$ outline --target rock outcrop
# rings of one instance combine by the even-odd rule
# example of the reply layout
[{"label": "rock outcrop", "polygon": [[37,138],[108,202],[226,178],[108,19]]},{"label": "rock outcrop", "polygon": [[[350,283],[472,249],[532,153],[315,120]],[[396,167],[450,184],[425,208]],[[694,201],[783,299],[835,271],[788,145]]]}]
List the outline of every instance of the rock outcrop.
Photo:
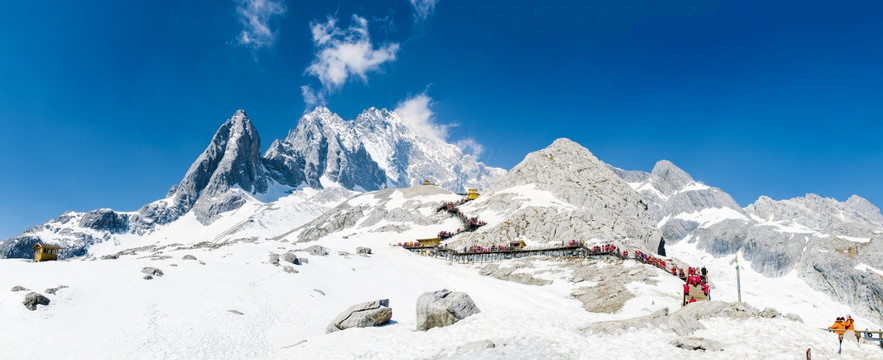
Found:
[{"label": "rock outcrop", "polygon": [[442,327],[451,325],[469,316],[479,313],[481,312],[466,292],[453,292],[447,289],[444,289],[433,292],[427,292],[418,297],[416,306],[417,320],[417,330],[424,331],[437,327]]},{"label": "rock outcrop", "polygon": [[338,315],[327,327],[326,333],[330,333],[356,327],[362,328],[367,327],[378,326],[386,324],[390,321],[392,314],[388,299],[377,300],[354,305]]},{"label": "rock outcrop", "polygon": [[35,292],[31,292],[26,295],[23,303],[25,307],[32,311],[36,310],[38,305],[42,305],[47,306],[50,304],[50,300],[43,295]]}]

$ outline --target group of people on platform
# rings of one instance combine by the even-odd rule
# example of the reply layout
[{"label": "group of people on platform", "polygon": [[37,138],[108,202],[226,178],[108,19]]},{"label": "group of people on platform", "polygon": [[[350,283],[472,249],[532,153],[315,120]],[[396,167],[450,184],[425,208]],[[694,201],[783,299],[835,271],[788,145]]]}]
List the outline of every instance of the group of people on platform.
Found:
[{"label": "group of people on platform", "polygon": [[618,253],[618,251],[615,245],[610,244],[606,244],[604,245],[597,245],[593,246],[592,251],[594,253]]},{"label": "group of people on platform", "polygon": [[661,259],[653,257],[652,255],[645,254],[638,250],[635,250],[635,259],[641,262],[655,266],[664,270],[667,269],[667,265],[665,261]]},{"label": "group of people on platform", "polygon": [[439,232],[438,237],[443,240],[453,237],[453,236],[463,232],[471,232],[482,226],[486,225],[485,221],[480,221],[477,216],[468,218],[456,207],[468,201],[468,200],[464,198],[455,202],[443,202],[438,210],[445,210],[453,216],[457,216],[460,221],[464,224],[465,228],[458,228],[455,232],[443,231]]}]

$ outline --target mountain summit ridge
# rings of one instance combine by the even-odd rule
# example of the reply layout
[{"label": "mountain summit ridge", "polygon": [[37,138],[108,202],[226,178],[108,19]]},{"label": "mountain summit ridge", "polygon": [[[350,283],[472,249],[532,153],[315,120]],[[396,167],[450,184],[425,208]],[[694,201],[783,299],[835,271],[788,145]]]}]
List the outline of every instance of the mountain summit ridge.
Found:
[{"label": "mountain summit ridge", "polygon": [[[64,246],[60,257],[82,256],[92,244],[105,241],[117,234],[143,234],[170,223],[191,212],[202,225],[209,225],[225,212],[239,208],[249,201],[274,201],[296,190],[306,188],[322,189],[328,187],[364,191],[416,185],[426,179],[455,191],[464,191],[469,187],[483,189],[506,171],[487,166],[440,139],[430,139],[419,135],[394,111],[372,108],[365,111],[355,120],[347,121],[324,107],[317,107],[314,111],[301,117],[296,127],[289,132],[284,140],[274,140],[263,156],[260,152],[261,139],[256,128],[244,110],[239,109],[219,127],[206,148],[191,165],[180,182],[171,187],[165,198],[146,204],[133,213],[102,209],[85,212],[69,212],[0,243],[0,257],[29,258],[32,253],[31,247],[38,242],[57,243]],[[374,130],[385,130],[378,135]]]}]

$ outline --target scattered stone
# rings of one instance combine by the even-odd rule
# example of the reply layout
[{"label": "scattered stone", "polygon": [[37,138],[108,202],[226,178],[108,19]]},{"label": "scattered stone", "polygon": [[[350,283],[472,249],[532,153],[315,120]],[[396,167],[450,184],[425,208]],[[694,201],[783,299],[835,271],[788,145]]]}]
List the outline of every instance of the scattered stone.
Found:
[{"label": "scattered stone", "polygon": [[237,310],[228,310],[228,312],[238,315],[243,315],[245,314]]},{"label": "scattered stone", "polygon": [[152,280],[153,278],[153,276],[151,275],[146,275],[142,278],[145,280]]},{"label": "scattered stone", "polygon": [[786,315],[785,314],[785,318],[792,321],[797,322],[804,323],[802,319],[799,315],[792,313],[790,313]]},{"label": "scattered stone", "polygon": [[284,272],[289,273],[298,273],[298,271],[292,267],[290,266],[284,266],[283,269]]},{"label": "scattered stone", "polygon": [[274,253],[270,253],[272,254],[269,254],[269,262],[271,265],[275,265],[278,266],[279,262],[279,255]]},{"label": "scattered stone", "polygon": [[682,348],[688,350],[700,351],[715,352],[724,350],[723,346],[718,342],[712,340],[699,337],[691,337],[680,337],[674,340],[671,344],[679,348]]},{"label": "scattered stone", "polygon": [[289,251],[282,256],[282,259],[287,262],[297,265],[300,265],[300,261],[297,257],[295,253],[291,251]]},{"label": "scattered stone", "polygon": [[182,257],[183,260],[192,260],[196,261],[198,259],[195,256],[188,254]]},{"label": "scattered stone", "polygon": [[368,255],[372,254],[372,250],[370,248],[364,247],[357,247],[356,249],[356,253],[360,255]]},{"label": "scattered stone", "polygon": [[11,291],[13,292],[24,291],[28,291],[30,290],[24,287],[20,286],[17,285],[17,286],[12,287]]},{"label": "scattered stone", "polygon": [[172,263],[174,264],[170,264],[168,265],[172,267],[176,267],[179,265]]},{"label": "scattered stone", "polygon": [[66,288],[68,288],[68,286],[64,285],[59,285],[58,287],[45,289],[45,291],[43,292],[50,294],[55,295],[57,291]]},{"label": "scattered stone", "polygon": [[162,271],[160,269],[152,267],[145,267],[142,269],[142,273],[158,277],[160,277],[164,275]]},{"label": "scattered stone", "polygon": [[477,341],[468,343],[461,346],[456,349],[456,354],[463,354],[475,352],[479,352],[488,349],[492,349],[496,347],[493,341],[487,340]]},{"label": "scattered stone", "polygon": [[300,259],[299,257],[299,261],[302,263],[300,264],[308,264],[310,259],[301,257]]},{"label": "scattered stone", "polygon": [[318,289],[314,289],[315,292],[317,292],[322,295],[325,296],[325,293],[322,291]]},{"label": "scattered stone", "polygon": [[319,245],[313,245],[303,250],[306,251],[311,255],[320,256],[327,256],[328,254],[328,249]]},{"label": "scattered stone", "polygon": [[355,327],[367,327],[383,325],[388,323],[391,319],[392,311],[389,307],[389,299],[378,300],[354,305],[338,315],[326,328],[326,333],[329,333]]},{"label": "scattered stone", "polygon": [[32,311],[36,310],[37,305],[41,305],[48,306],[50,302],[50,300],[41,294],[35,292],[31,292],[26,295],[23,303],[25,307]]},{"label": "scattered stone", "polygon": [[417,330],[425,331],[435,327],[442,327],[451,325],[467,317],[481,312],[480,311],[466,292],[453,292],[447,289],[444,289],[433,292],[427,292],[418,297],[416,306],[417,322]]},{"label": "scattered stone", "polygon": [[780,317],[783,315],[776,310],[772,308],[766,308],[761,312],[760,316],[764,317],[765,318],[773,318]]},{"label": "scattered stone", "polygon": [[541,279],[537,278],[526,272],[517,272],[522,269],[532,267],[531,264],[524,262],[513,262],[504,267],[497,263],[491,263],[484,267],[480,272],[481,275],[487,276],[498,279],[515,282],[528,285],[536,285],[540,286],[552,284],[553,280]]},{"label": "scattered stone", "polygon": [[338,254],[340,256],[347,257],[347,258],[352,255],[351,253],[344,251],[338,251],[337,255]]},{"label": "scattered stone", "polygon": [[201,265],[205,265],[205,262],[201,261],[199,261],[200,266]]},{"label": "scattered stone", "polygon": [[108,255],[104,255],[99,258],[102,260],[109,260],[118,259],[119,255],[120,254],[112,254]]}]

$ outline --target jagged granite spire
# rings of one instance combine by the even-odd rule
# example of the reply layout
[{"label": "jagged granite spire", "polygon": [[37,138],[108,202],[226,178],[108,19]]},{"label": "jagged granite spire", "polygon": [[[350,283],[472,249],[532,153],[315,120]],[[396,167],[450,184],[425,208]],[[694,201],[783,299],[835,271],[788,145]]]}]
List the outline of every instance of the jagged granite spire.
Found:
[{"label": "jagged granite spire", "polygon": [[257,131],[243,110],[239,110],[218,129],[209,145],[191,166],[180,183],[172,187],[165,199],[142,207],[139,212],[143,217],[160,224],[171,222],[193,208],[199,220],[205,224],[210,223],[213,216],[221,212],[237,208],[243,201],[241,195],[229,192],[234,189],[240,189],[251,194],[266,192],[268,187],[267,178],[260,155],[260,138]]}]

